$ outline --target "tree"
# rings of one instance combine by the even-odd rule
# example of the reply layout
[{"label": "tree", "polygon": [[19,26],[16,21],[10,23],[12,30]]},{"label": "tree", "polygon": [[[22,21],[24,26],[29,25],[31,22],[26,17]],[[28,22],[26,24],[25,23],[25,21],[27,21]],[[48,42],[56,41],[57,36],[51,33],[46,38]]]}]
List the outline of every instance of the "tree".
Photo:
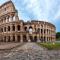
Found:
[{"label": "tree", "polygon": [[60,32],[57,32],[56,35],[56,39],[59,40],[60,38]]}]

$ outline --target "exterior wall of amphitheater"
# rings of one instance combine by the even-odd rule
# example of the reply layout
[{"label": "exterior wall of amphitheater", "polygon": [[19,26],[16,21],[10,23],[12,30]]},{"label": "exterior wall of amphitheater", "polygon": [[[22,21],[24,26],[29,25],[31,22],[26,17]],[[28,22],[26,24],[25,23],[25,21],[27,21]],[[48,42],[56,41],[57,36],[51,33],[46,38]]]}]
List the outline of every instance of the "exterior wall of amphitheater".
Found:
[{"label": "exterior wall of amphitheater", "polygon": [[46,41],[51,42],[52,42],[56,40],[55,36],[56,36],[55,30],[56,30],[55,26],[52,24],[48,22],[41,21],[37,21],[33,20],[30,22],[25,22],[22,20],[20,19],[19,21],[18,13],[14,6],[15,5],[11,2],[13,1],[9,1],[5,3],[0,6],[0,42],[32,42],[30,41],[35,42],[39,41],[40,43],[40,41],[43,42],[48,42]]}]

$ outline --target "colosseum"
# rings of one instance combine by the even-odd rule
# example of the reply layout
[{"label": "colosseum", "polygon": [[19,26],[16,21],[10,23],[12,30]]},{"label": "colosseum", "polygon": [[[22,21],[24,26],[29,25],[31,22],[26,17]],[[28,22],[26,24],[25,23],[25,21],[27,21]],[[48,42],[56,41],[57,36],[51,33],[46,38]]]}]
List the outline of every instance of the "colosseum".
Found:
[{"label": "colosseum", "polygon": [[8,1],[6,2],[0,6],[0,42],[52,42],[56,40],[55,36],[56,38],[56,32],[55,34],[56,30],[56,27],[52,24],[48,22],[35,20],[25,22],[21,19],[19,19],[18,14],[18,12],[15,7],[12,1]]}]

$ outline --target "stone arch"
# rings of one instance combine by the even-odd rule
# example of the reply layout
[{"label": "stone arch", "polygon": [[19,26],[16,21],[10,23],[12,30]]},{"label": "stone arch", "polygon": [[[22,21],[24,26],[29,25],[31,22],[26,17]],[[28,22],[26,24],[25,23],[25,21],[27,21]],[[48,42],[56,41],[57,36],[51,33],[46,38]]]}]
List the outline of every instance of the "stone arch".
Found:
[{"label": "stone arch", "polygon": [[3,28],[1,28],[1,32],[3,32]]},{"label": "stone arch", "polygon": [[30,30],[30,28],[33,29],[31,25],[29,28]]},{"label": "stone arch", "polygon": [[10,31],[10,26],[8,26],[8,31]]},{"label": "stone arch", "polygon": [[40,28],[38,28],[37,30],[38,34],[40,32]]},{"label": "stone arch", "polygon": [[48,38],[47,36],[47,40],[48,42]]},{"label": "stone arch", "polygon": [[12,28],[14,32],[15,30],[15,26],[13,24]]},{"label": "stone arch", "polygon": [[4,27],[4,31],[6,32],[6,27]]},{"label": "stone arch", "polygon": [[43,42],[43,37],[41,35],[41,42]]},{"label": "stone arch", "polygon": [[8,36],[8,42],[10,42],[10,36]]},{"label": "stone arch", "polygon": [[44,35],[44,42],[46,42],[46,37]]},{"label": "stone arch", "polygon": [[24,27],[24,30],[27,31],[27,27]]},{"label": "stone arch", "polygon": [[41,29],[41,34],[43,34],[43,29]]},{"label": "stone arch", "polygon": [[26,42],[27,42],[27,38],[26,35],[23,35],[23,41]]},{"label": "stone arch", "polygon": [[33,36],[29,36],[29,37],[31,41],[32,43],[33,41]]},{"label": "stone arch", "polygon": [[13,42],[15,42],[15,36],[13,34]]},{"label": "stone arch", "polygon": [[34,42],[37,42],[37,36],[34,36]]},{"label": "stone arch", "polygon": [[6,36],[4,36],[4,42],[6,42]]},{"label": "stone arch", "polygon": [[17,30],[20,31],[20,25],[17,25]]},{"label": "stone arch", "polygon": [[17,37],[17,41],[20,42],[21,37],[18,35]]}]

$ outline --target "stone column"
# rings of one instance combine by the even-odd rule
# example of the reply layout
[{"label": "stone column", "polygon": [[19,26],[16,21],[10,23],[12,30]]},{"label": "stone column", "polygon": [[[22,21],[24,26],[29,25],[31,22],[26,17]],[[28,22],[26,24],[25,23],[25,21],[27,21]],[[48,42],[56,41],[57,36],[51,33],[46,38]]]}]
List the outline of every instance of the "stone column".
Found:
[{"label": "stone column", "polygon": [[17,35],[15,33],[15,42],[17,42]]},{"label": "stone column", "polygon": [[23,30],[23,25],[22,21],[20,25],[21,27],[21,33]]},{"label": "stone column", "polygon": [[15,16],[15,21],[19,21],[18,13],[16,11]]},{"label": "stone column", "polygon": [[23,35],[22,34],[20,35],[21,39],[21,44],[23,41]]},{"label": "stone column", "polygon": [[13,17],[14,16],[10,15],[9,20],[9,22],[12,22],[13,21]]},{"label": "stone column", "polygon": [[32,42],[31,41],[29,37],[29,34],[27,34],[27,38],[28,42]]},{"label": "stone column", "polygon": [[7,16],[6,18],[6,22],[9,22],[9,17]]},{"label": "stone column", "polygon": [[6,26],[6,32],[8,32],[8,26]]},{"label": "stone column", "polygon": [[12,25],[10,25],[10,32],[12,32]]},{"label": "stone column", "polygon": [[3,34],[4,32],[4,26],[3,28]]},{"label": "stone column", "polygon": [[2,20],[3,22],[1,23],[5,23],[6,21],[4,20],[6,20],[3,16]]},{"label": "stone column", "polygon": [[1,34],[0,36],[0,42],[1,40]]},{"label": "stone column", "polygon": [[13,21],[16,21],[16,19],[14,15],[13,17]]},{"label": "stone column", "polygon": [[3,37],[3,43],[4,41],[4,35]]},{"label": "stone column", "polygon": [[17,24],[15,24],[15,31],[17,31]]},{"label": "stone column", "polygon": [[10,40],[12,43],[13,39],[13,35],[10,35],[10,39],[12,40]]},{"label": "stone column", "polygon": [[33,32],[35,32],[34,25],[32,26],[33,28]]},{"label": "stone column", "polygon": [[39,35],[40,33],[39,37],[41,38],[41,24],[40,27],[40,32]]},{"label": "stone column", "polygon": [[37,38],[37,42],[40,42],[39,35],[38,33]]},{"label": "stone column", "polygon": [[27,30],[29,33],[29,26],[27,26]]},{"label": "stone column", "polygon": [[6,42],[8,42],[8,36],[6,36]]},{"label": "stone column", "polygon": [[47,41],[47,24],[46,27],[46,33],[45,38],[46,36],[46,43]]},{"label": "stone column", "polygon": [[44,24],[43,26],[43,43],[44,41]]}]

